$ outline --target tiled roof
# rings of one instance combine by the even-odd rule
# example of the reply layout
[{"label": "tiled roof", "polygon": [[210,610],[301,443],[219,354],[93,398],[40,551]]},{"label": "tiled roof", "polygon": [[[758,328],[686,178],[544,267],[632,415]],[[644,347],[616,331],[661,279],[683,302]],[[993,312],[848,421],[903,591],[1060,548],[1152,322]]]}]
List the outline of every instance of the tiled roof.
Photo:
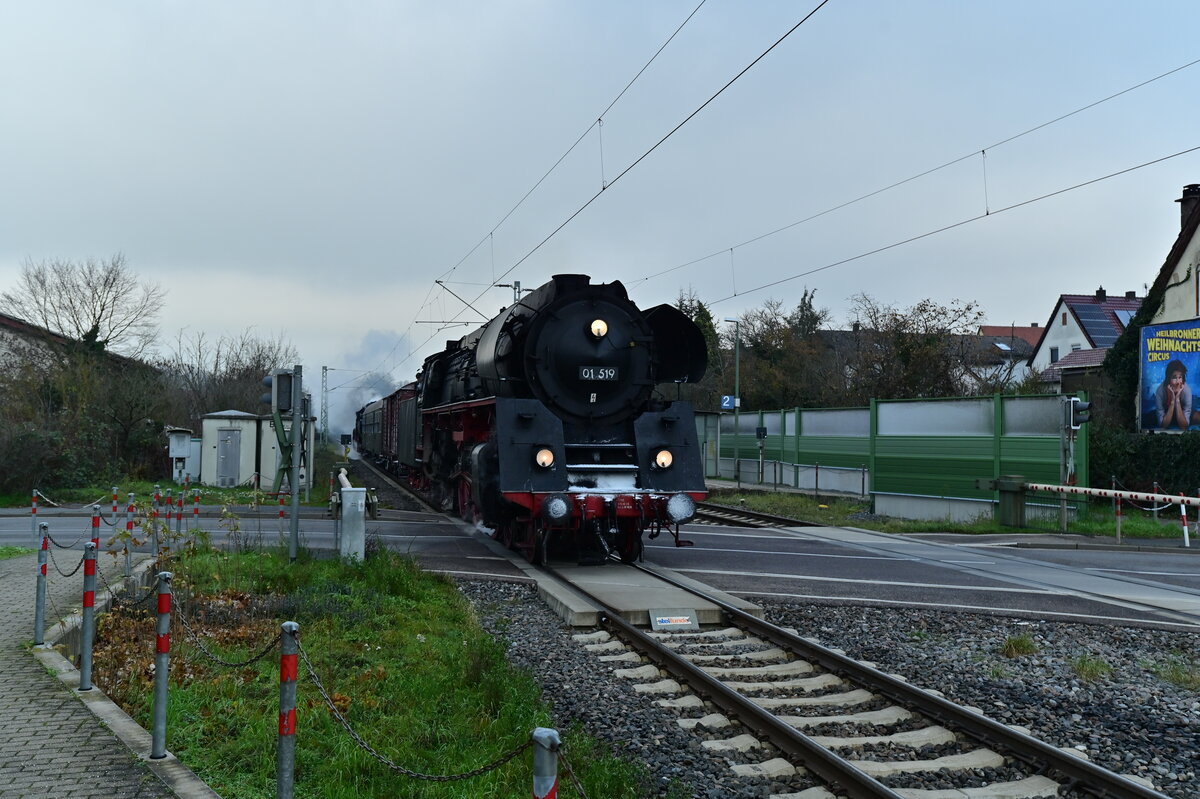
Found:
[{"label": "tiled roof", "polygon": [[991,325],[980,326],[980,335],[998,338],[1013,338],[1023,340],[1032,347],[1037,344],[1044,330],[1039,326]]},{"label": "tiled roof", "polygon": [[1094,295],[1064,295],[1060,298],[1079,323],[1092,346],[1098,348],[1106,348],[1112,345],[1124,330],[1130,318],[1140,307],[1143,298],[1138,297],[1129,298],[1124,296],[1110,297],[1100,300]]},{"label": "tiled roof", "polygon": [[1045,382],[1060,382],[1063,371],[1068,369],[1094,367],[1102,364],[1106,358],[1109,348],[1083,349],[1071,352],[1041,372],[1041,379]]}]

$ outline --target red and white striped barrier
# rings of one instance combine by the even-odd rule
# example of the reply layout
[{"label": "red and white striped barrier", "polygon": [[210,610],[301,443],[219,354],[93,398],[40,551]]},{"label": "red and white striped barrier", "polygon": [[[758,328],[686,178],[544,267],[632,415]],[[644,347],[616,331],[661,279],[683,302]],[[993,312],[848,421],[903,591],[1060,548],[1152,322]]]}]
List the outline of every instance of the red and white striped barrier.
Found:
[{"label": "red and white striped barrier", "polygon": [[92,510],[92,518],[91,522],[92,532],[92,536],[91,540],[97,551],[99,550],[100,526],[101,513],[99,505],[93,505]]},{"label": "red and white striped barrier", "polygon": [[294,787],[294,767],[296,724],[296,685],[298,676],[299,624],[288,621],[281,625],[279,716],[277,754],[277,799],[292,799]]},{"label": "red and white striped barrier", "polygon": [[[1038,491],[1066,496],[1068,495],[1094,497],[1167,504],[1178,504],[1180,508],[1184,542],[1183,546],[1191,548],[1186,511],[1186,507],[1200,507],[1200,497],[1189,497],[1181,493],[1177,496],[1157,493],[1145,493],[1108,489],[1033,483],[1027,483],[1024,488],[1028,491]],[[1118,507],[1118,532],[1120,529],[1120,516]]]}]

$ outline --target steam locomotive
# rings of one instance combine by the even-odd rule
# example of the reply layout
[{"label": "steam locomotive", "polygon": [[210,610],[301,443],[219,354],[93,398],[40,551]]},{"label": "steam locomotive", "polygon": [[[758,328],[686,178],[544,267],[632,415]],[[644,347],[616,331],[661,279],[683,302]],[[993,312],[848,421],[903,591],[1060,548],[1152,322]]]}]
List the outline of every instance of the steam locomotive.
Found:
[{"label": "steam locomotive", "polygon": [[597,562],[615,555],[625,563],[640,558],[644,531],[653,539],[666,528],[680,547],[679,525],[694,517],[695,503],[706,496],[701,454],[691,404],[665,398],[659,386],[699,381],[707,368],[707,349],[701,330],[683,313],[669,304],[641,311],[628,297],[622,283],[592,284],[586,275],[559,275],[507,307],[485,325],[426,359],[416,381],[358,410],[355,437],[360,453],[408,479],[414,489],[435,504],[491,529],[492,535],[536,564],[544,562],[548,552],[573,554],[582,562]]}]

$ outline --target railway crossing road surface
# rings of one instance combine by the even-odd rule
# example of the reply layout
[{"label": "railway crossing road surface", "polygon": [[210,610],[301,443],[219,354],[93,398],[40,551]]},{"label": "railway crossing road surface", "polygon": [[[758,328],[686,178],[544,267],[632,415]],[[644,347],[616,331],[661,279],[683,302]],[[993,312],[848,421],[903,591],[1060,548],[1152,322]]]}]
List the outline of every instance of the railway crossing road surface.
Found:
[{"label": "railway crossing road surface", "polygon": [[913,606],[1005,613],[1065,621],[1162,625],[1174,628],[1200,629],[1200,552],[1172,545],[1129,551],[1064,548],[1035,549],[1030,546],[1087,546],[1087,538],[1020,534],[984,537],[956,535],[899,536],[846,528],[813,527],[749,529],[697,526],[687,529],[695,547],[676,549],[669,540],[647,541],[646,560],[670,568],[732,594],[829,602]]},{"label": "railway crossing road surface", "polygon": [[[1176,544],[1118,551],[1082,548],[1033,549],[1028,546],[1089,546],[1087,538],[1022,534],[985,536],[943,535],[898,536],[847,528],[812,527],[755,529],[690,525],[686,530],[695,547],[675,548],[667,535],[646,543],[646,562],[677,571],[729,594],[831,602],[928,607],[1011,614],[1060,620],[1126,624],[1151,624],[1194,629],[1200,627],[1200,547],[1184,550]],[[428,569],[466,578],[527,579],[525,572],[482,533],[456,520],[436,514],[388,510],[380,520],[368,522],[368,538],[418,559]],[[301,521],[302,543],[319,550],[334,548],[334,522],[310,507]],[[285,538],[278,518],[265,513],[241,519],[241,536],[250,542],[271,545]],[[0,514],[0,544],[30,545],[32,536],[29,512],[9,511]],[[58,541],[70,542],[89,526],[89,517],[38,515]],[[213,508],[205,508],[200,523],[217,545],[226,537]]]}]

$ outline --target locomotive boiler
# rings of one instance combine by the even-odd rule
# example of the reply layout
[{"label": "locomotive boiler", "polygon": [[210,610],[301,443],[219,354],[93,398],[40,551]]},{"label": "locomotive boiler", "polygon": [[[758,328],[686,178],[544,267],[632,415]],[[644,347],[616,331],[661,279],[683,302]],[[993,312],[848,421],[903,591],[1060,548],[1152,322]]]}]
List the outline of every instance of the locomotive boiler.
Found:
[{"label": "locomotive boiler", "polygon": [[572,552],[583,562],[603,560],[614,554],[627,563],[640,557],[644,532],[652,538],[667,529],[681,546],[677,525],[693,518],[696,502],[706,497],[700,447],[690,403],[670,400],[671,384],[700,381],[707,366],[706,344],[699,328],[671,304],[640,311],[619,282],[593,285],[585,275],[559,275],[506,308],[485,325],[426,359],[415,383],[358,412],[363,438],[377,444],[367,451],[406,474],[415,489],[443,507],[490,528],[494,536],[538,564],[552,551]]}]

